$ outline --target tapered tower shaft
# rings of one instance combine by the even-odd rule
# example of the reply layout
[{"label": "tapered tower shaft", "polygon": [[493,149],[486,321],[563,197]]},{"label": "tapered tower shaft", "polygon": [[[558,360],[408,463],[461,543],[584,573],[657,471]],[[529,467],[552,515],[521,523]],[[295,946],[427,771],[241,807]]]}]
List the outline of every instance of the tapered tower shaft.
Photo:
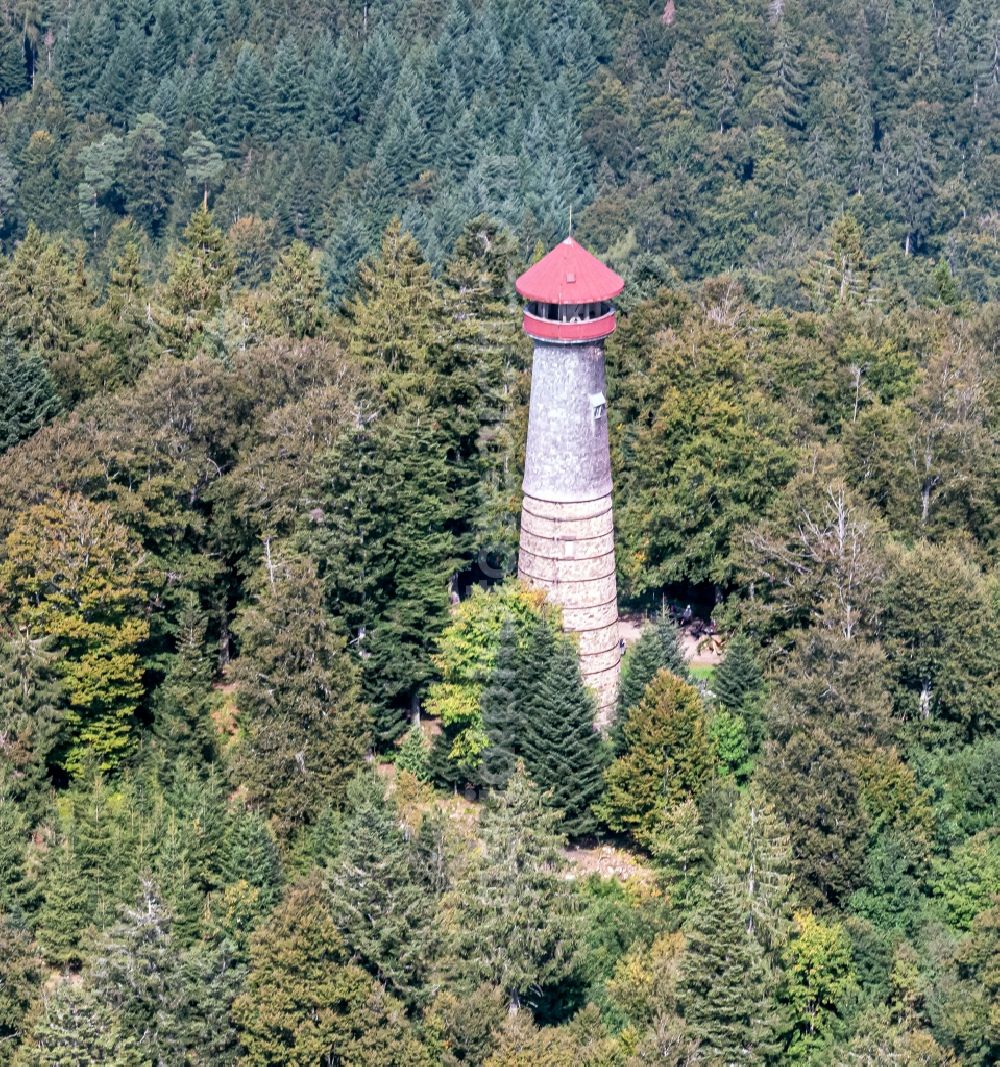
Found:
[{"label": "tapered tower shaft", "polygon": [[520,541],[519,577],[529,585],[545,590],[549,599],[562,607],[564,628],[578,639],[582,674],[598,699],[597,725],[606,726],[613,717],[621,658],[618,627],[610,455],[607,423],[604,340],[615,328],[615,313],[610,301],[622,290],[621,279],[569,238],[518,280],[518,290],[527,300],[523,326],[534,341],[534,348]]}]

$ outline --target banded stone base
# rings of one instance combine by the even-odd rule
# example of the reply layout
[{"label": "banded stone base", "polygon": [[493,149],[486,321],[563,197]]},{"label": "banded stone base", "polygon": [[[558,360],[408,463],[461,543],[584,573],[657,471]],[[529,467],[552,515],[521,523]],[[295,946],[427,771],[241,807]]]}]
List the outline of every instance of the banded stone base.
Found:
[{"label": "banded stone base", "polygon": [[531,587],[545,589],[550,600],[562,607],[564,630],[577,636],[582,674],[587,685],[595,691],[598,705],[596,724],[604,730],[614,717],[621,655],[619,640],[612,501],[610,493],[593,501],[564,503],[547,502],[525,495],[521,518],[519,578]]}]

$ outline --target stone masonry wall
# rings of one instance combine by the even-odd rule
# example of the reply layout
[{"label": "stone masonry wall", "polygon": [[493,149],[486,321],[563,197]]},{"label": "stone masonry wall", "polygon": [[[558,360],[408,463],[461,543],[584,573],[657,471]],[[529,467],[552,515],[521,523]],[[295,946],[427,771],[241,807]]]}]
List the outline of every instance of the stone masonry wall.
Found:
[{"label": "stone masonry wall", "polygon": [[537,499],[525,493],[522,512],[519,566],[519,577],[532,587],[545,589],[551,601],[562,606],[564,629],[577,637],[583,678],[595,692],[598,704],[597,725],[605,729],[614,716],[620,660],[611,492],[591,501],[556,502]]}]

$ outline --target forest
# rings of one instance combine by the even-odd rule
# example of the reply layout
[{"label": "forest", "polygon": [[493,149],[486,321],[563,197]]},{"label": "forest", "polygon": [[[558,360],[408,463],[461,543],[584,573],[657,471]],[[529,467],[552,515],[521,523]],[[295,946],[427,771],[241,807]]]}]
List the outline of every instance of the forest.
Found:
[{"label": "forest", "polygon": [[[991,1065],[1000,1057],[1000,11],[976,0],[656,0],[227,0],[0,0],[0,1065],[435,1067],[638,1067],[642,1065]],[[521,329],[514,279],[568,230],[627,281],[607,359],[620,606],[645,624],[625,654],[616,721],[603,736],[558,611],[515,579],[532,345]],[[707,603],[724,646],[717,667],[692,667],[671,610]]]}]

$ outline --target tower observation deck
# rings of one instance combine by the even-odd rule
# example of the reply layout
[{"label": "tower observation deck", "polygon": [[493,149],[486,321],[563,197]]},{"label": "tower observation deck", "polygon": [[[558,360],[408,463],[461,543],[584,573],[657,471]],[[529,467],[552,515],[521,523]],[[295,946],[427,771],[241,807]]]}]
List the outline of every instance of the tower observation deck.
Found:
[{"label": "tower observation deck", "polygon": [[610,457],[603,342],[617,327],[613,301],[625,287],[621,278],[570,238],[566,239],[518,279],[516,289],[525,300],[523,327],[534,343],[520,538],[519,577],[529,585],[546,590],[549,600],[561,606],[565,631],[577,636],[583,678],[596,694],[599,726],[607,726],[614,715],[620,660]]}]

